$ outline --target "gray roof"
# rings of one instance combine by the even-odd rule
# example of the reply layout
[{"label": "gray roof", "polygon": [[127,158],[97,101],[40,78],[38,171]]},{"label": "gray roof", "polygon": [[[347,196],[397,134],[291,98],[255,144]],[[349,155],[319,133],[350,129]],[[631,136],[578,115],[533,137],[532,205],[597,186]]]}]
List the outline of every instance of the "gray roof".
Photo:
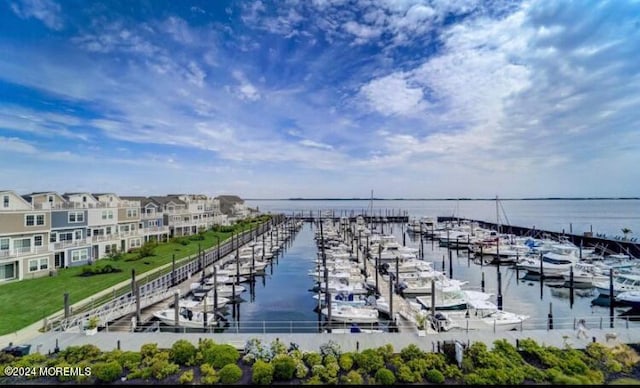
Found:
[{"label": "gray roof", "polygon": [[221,195],[215,198],[215,199],[219,200],[220,204],[220,210],[223,214],[230,215],[232,214],[233,205],[239,203],[241,204],[245,202],[239,196],[233,195]]},{"label": "gray roof", "polygon": [[164,205],[170,202],[175,202],[173,203],[185,205],[185,202],[176,197],[170,196],[151,196],[149,198],[159,204]]},{"label": "gray roof", "polygon": [[141,207],[144,207],[150,203],[154,204],[157,206],[161,206],[162,204],[155,200],[151,197],[139,196],[120,196],[120,199],[128,201],[140,201],[141,205]]}]

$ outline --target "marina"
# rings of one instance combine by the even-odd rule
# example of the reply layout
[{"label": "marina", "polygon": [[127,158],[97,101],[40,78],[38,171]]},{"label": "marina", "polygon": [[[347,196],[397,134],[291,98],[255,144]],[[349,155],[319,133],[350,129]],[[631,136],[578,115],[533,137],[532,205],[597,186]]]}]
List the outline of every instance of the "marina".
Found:
[{"label": "marina", "polygon": [[[544,244],[530,236],[516,236],[487,229],[472,221],[431,216],[418,218],[407,215],[406,222],[392,222],[379,217],[350,217],[345,210],[342,216],[334,219],[333,212],[324,210],[311,219],[292,214],[258,233],[249,234],[219,257],[193,271],[174,286],[159,286],[160,300],[149,303],[118,319],[101,322],[98,333],[206,333],[214,335],[331,333],[335,335],[354,333],[402,333],[421,336],[438,336],[446,333],[484,331],[497,335],[511,331],[572,330],[580,319],[591,328],[600,330],[638,328],[634,306],[638,305],[636,294],[626,294],[619,300],[611,299],[597,282],[608,282],[608,274],[600,267],[605,254],[621,260],[625,257],[587,246],[559,249],[572,243],[566,239],[548,240],[551,248],[543,254],[538,252]],[[553,270],[543,265],[543,277],[539,272],[541,256],[559,259],[559,254],[574,257],[567,266]],[[601,260],[589,262],[579,260],[579,254],[599,256]],[[82,333],[82,325],[64,331]],[[527,268],[527,260],[537,259],[538,263]],[[628,287],[619,292],[634,290]]]}]

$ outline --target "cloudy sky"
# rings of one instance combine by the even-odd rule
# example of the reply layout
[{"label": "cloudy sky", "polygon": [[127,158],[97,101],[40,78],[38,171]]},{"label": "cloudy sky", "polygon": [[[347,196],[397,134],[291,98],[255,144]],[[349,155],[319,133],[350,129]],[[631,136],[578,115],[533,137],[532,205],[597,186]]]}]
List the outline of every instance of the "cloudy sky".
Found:
[{"label": "cloudy sky", "polygon": [[640,194],[640,2],[636,1],[508,1],[432,0],[138,1],[9,0],[0,2],[0,187],[19,191],[111,191],[123,194],[161,194],[173,192],[232,193],[248,198],[315,197],[368,197],[372,189],[377,197],[435,198],[440,197],[633,196]]}]

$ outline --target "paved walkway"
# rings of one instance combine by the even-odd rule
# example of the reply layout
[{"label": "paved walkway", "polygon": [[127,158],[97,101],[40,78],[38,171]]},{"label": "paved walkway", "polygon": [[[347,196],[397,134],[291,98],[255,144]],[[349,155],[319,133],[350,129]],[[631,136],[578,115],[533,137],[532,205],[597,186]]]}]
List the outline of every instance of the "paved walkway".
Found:
[{"label": "paved walkway", "polygon": [[505,339],[510,343],[515,345],[517,339],[531,338],[541,345],[560,347],[567,345],[577,349],[583,348],[595,338],[596,342],[611,346],[621,343],[640,343],[640,329],[591,329],[587,331],[587,337],[578,339],[576,330],[564,329],[561,330],[534,330],[499,332],[484,331],[454,332],[431,334],[422,337],[415,333],[347,333],[343,334],[327,333],[308,334],[294,333],[241,334],[229,333],[126,333],[100,332],[92,336],[79,333],[45,333],[35,338],[30,342],[32,346],[31,351],[46,354],[55,350],[56,342],[60,350],[70,346],[77,346],[87,344],[94,344],[104,351],[116,349],[138,351],[143,344],[156,343],[162,348],[170,348],[176,340],[185,339],[197,345],[200,338],[210,338],[218,343],[231,345],[241,349],[249,338],[259,338],[269,343],[277,338],[286,343],[291,342],[297,343],[302,351],[318,351],[320,345],[332,340],[340,344],[343,351],[355,351],[379,347],[391,343],[396,351],[414,343],[425,351],[436,351],[438,342],[451,341],[460,341],[464,343],[485,342],[490,348],[496,339]]}]

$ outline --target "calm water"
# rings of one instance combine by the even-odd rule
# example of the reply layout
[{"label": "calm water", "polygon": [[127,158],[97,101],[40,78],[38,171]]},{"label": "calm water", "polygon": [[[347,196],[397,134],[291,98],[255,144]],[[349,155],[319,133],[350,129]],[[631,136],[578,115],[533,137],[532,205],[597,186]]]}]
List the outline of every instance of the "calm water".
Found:
[{"label": "calm water", "polygon": [[[591,230],[595,233],[603,233],[609,236],[622,235],[621,228],[628,228],[635,232],[629,237],[640,237],[640,200],[499,200],[499,214],[502,224],[508,224],[560,232],[564,229],[568,234],[571,228],[576,235]],[[496,222],[496,201],[492,200],[457,201],[453,200],[379,200],[373,202],[374,213],[380,212],[384,213],[386,209],[398,211],[402,210],[407,211],[410,216],[455,216],[492,222]],[[261,211],[282,212],[287,214],[303,211],[335,210],[337,215],[341,212],[360,211],[368,209],[370,205],[369,200],[343,200],[327,201],[255,200],[246,202],[251,207],[258,206]]]},{"label": "calm water", "polygon": [[[314,280],[306,274],[315,266],[314,260],[317,253],[312,224],[306,223],[294,239],[268,268],[265,276],[258,279],[252,293],[249,289],[242,294],[243,302],[238,304],[235,318],[230,306],[226,313],[230,326],[225,330],[232,331],[246,331],[257,332],[266,331],[289,332],[291,321],[295,321],[293,331],[317,331],[318,314],[314,310],[317,302],[309,291],[314,285]],[[502,223],[520,226],[535,226],[540,229],[568,232],[572,226],[574,234],[589,231],[611,235],[621,235],[620,228],[627,227],[640,234],[640,200],[544,200],[516,201],[501,201],[500,215]],[[609,308],[592,304],[598,294],[595,289],[576,289],[573,307],[569,302],[569,289],[562,286],[562,281],[553,282],[523,279],[526,272],[516,273],[515,268],[501,267],[503,304],[505,310],[527,314],[532,317],[527,324],[545,327],[551,303],[555,327],[571,325],[575,318],[585,318],[592,327],[602,321],[605,328],[608,323]],[[374,212],[407,211],[411,217],[428,216],[455,216],[492,221],[496,221],[496,201],[400,201],[373,201]],[[264,212],[292,213],[303,211],[335,210],[336,214],[362,211],[370,206],[370,201],[307,201],[269,200],[263,201],[246,201],[249,206],[257,206]],[[485,278],[485,291],[493,294],[492,301],[497,304],[497,266],[481,266],[468,259],[467,252],[452,250],[452,277],[470,282],[465,288],[479,290],[483,273]],[[448,251],[425,239],[425,260],[433,262],[436,269],[441,270],[444,256],[445,270],[449,269]],[[398,224],[385,227],[386,233],[393,227],[393,234],[402,242],[403,227]],[[407,233],[405,241],[407,246],[418,247],[419,239]],[[629,308],[615,308],[616,317]]]}]

